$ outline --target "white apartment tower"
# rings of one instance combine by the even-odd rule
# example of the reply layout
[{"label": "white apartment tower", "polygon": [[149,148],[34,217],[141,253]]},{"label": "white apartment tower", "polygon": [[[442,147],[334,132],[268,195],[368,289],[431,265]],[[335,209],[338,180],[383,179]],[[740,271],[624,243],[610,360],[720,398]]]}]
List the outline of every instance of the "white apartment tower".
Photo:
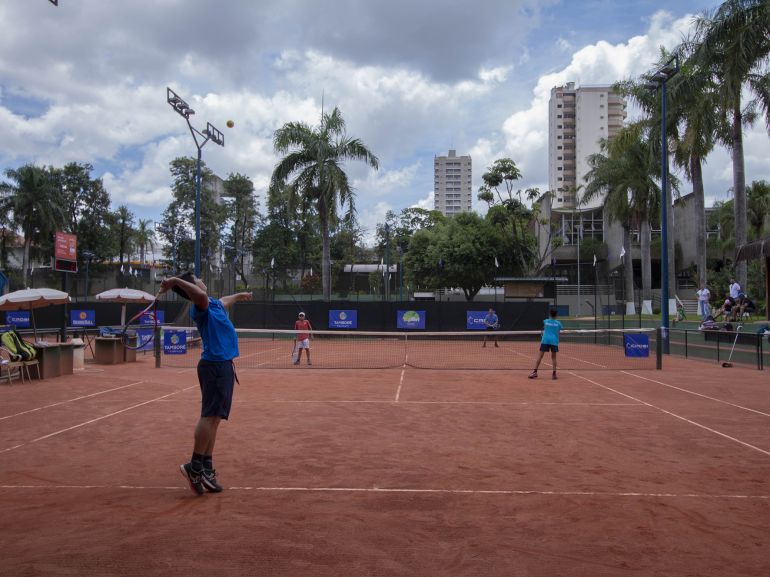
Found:
[{"label": "white apartment tower", "polygon": [[448,150],[448,156],[435,156],[434,161],[434,208],[443,214],[449,216],[462,212],[472,211],[472,162],[470,156],[457,156],[455,150]]},{"label": "white apartment tower", "polygon": [[[552,204],[553,209],[577,208],[580,197],[574,193],[578,186],[585,184],[584,177],[590,170],[587,160],[590,155],[600,152],[599,143],[601,138],[613,138],[622,127],[626,114],[626,103],[624,98],[613,91],[611,86],[583,86],[576,89],[574,82],[552,88],[549,104],[549,189],[555,193]],[[580,205],[581,209],[599,208],[604,199],[596,197],[589,203]]]}]

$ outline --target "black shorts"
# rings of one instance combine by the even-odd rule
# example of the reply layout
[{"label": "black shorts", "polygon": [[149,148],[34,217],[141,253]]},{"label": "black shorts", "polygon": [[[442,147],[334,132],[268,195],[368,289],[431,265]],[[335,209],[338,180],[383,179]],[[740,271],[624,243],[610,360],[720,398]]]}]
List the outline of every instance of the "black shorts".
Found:
[{"label": "black shorts", "polygon": [[202,396],[201,417],[218,417],[227,420],[231,409],[235,377],[234,367],[232,361],[209,361],[201,359],[198,364],[197,370]]},{"label": "black shorts", "polygon": [[540,347],[540,351],[545,352],[551,351],[552,352],[558,352],[558,345],[547,344],[543,344],[541,343]]}]

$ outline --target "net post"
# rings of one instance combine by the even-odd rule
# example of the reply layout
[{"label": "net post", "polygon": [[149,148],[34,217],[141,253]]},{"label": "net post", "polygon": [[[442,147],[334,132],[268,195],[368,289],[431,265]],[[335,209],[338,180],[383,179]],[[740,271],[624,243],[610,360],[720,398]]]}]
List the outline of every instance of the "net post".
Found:
[{"label": "net post", "polygon": [[154,326],[154,345],[153,349],[155,360],[155,368],[161,368],[161,345],[160,338],[161,330],[159,326]]},{"label": "net post", "polygon": [[663,343],[663,327],[656,327],[656,370],[662,370]]},{"label": "net post", "polygon": [[688,336],[689,330],[685,328],[684,332],[685,344],[684,342],[685,348],[685,358],[688,358]]}]

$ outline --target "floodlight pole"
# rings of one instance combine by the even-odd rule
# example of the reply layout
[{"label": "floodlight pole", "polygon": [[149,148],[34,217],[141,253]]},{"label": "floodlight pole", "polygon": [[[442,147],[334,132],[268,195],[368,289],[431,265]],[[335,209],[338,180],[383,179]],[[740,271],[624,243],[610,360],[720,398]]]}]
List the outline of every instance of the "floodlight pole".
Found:
[{"label": "floodlight pole", "polygon": [[89,274],[90,264],[92,260],[95,256],[94,252],[88,250],[84,250],[81,254],[86,260],[86,265],[85,288],[85,297],[84,301],[88,299],[89,289]]},{"label": "floodlight pole", "polygon": [[668,264],[668,231],[667,220],[669,207],[668,180],[668,158],[666,124],[667,116],[667,82],[678,73],[680,68],[678,56],[674,56],[659,70],[653,74],[646,88],[655,90],[660,89],[661,105],[661,205],[661,277],[662,281],[661,292],[661,331],[663,343],[663,353],[669,354],[669,292],[668,287],[669,281]]},{"label": "floodlight pole", "polygon": [[200,267],[201,253],[201,228],[200,224],[201,214],[201,179],[202,149],[209,140],[224,147],[224,134],[208,122],[205,130],[202,132],[193,127],[188,118],[196,112],[189,105],[171,89],[167,87],[167,103],[181,116],[185,119],[196,146],[197,150],[196,181],[195,216],[195,252],[194,261],[196,277],[200,277],[201,271]]}]

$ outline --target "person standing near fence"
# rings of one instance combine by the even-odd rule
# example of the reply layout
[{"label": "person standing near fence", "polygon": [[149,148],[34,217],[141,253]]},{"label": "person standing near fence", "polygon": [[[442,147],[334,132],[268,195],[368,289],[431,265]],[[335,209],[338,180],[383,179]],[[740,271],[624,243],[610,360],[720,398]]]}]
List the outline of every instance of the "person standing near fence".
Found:
[{"label": "person standing near fence", "polygon": [[234,384],[236,380],[233,359],[239,356],[237,335],[234,327],[228,316],[226,309],[236,302],[251,299],[253,294],[244,292],[215,299],[208,296],[207,287],[202,281],[189,272],[179,277],[166,278],[161,282],[159,294],[172,290],[192,303],[190,314],[198,329],[203,349],[197,370],[201,391],[201,408],[200,417],[194,431],[194,447],[191,460],[179,467],[194,494],[201,495],[206,491],[217,493],[223,490],[217,479],[216,471],[213,466],[213,453],[218,427],[222,419],[227,420],[231,409]]},{"label": "person standing near fence", "polygon": [[710,292],[705,283],[701,287],[696,293],[698,297],[698,312],[701,317],[702,321],[706,319],[711,313],[710,302]]},{"label": "person standing near fence", "polygon": [[[496,331],[499,326],[499,319],[495,312],[494,308],[490,308],[487,314],[484,319],[485,331]],[[499,347],[496,333],[493,335],[495,347]],[[483,344],[483,348],[486,347],[487,340],[487,336],[485,333]]]},{"label": "person standing near fence", "polygon": [[294,365],[299,365],[301,360],[301,353],[303,349],[306,351],[307,365],[311,365],[310,350],[310,343],[312,327],[310,323],[305,317],[305,312],[300,312],[294,326],[296,332],[295,339],[296,358],[294,361]]},{"label": "person standing near fence", "polygon": [[733,305],[735,305],[739,296],[741,292],[741,287],[739,283],[733,278],[731,278],[729,288],[729,296],[731,300]]}]

